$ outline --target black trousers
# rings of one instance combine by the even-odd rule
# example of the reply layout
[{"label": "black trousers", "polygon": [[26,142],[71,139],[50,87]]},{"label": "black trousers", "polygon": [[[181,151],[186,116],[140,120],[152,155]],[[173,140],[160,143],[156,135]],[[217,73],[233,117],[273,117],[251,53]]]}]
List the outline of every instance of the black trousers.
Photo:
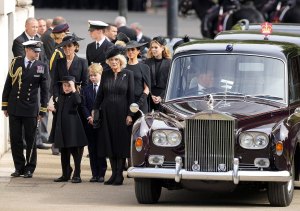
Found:
[{"label": "black trousers", "polygon": [[[36,133],[37,121],[37,117],[23,117],[19,116],[9,115],[9,125],[11,144],[11,148],[15,169],[21,171],[30,171],[33,173],[36,167],[37,159],[37,153],[36,146],[34,142],[35,137]],[[26,158],[24,157],[23,150],[24,150],[23,145],[23,132],[25,137],[26,147]],[[24,130],[21,128],[24,127]]]},{"label": "black trousers", "polygon": [[104,177],[106,172],[107,166],[106,158],[104,157],[99,157],[98,154],[98,145],[97,147],[98,141],[98,133],[97,129],[93,129],[92,126],[86,124],[85,126],[85,130],[88,140],[88,149],[89,153],[90,165],[93,177]]},{"label": "black trousers", "polygon": [[72,155],[74,162],[75,168],[74,172],[73,177],[80,177],[81,169],[81,163],[84,147],[73,147],[69,148],[61,148],[61,159],[62,173],[64,177],[69,178],[70,178],[72,172],[70,163],[70,159],[71,155]]}]

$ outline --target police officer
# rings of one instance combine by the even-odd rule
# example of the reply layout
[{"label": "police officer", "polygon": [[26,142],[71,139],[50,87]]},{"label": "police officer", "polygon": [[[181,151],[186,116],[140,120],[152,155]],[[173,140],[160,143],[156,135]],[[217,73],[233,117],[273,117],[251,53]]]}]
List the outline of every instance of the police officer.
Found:
[{"label": "police officer", "polygon": [[[12,61],[4,87],[2,98],[2,109],[6,117],[9,117],[9,125],[12,155],[15,168],[15,172],[10,175],[13,177],[18,177],[24,174],[24,178],[31,178],[36,167],[37,157],[36,147],[34,141],[36,132],[37,122],[39,120],[44,116],[47,111],[48,91],[48,66],[39,60],[39,53],[41,50],[42,43],[40,41],[30,40],[22,43],[25,48],[25,57],[15,57]],[[26,146],[26,159],[23,155],[22,127],[24,127]],[[40,98],[38,96],[38,90],[40,87]],[[38,99],[40,100],[40,109]]]}]

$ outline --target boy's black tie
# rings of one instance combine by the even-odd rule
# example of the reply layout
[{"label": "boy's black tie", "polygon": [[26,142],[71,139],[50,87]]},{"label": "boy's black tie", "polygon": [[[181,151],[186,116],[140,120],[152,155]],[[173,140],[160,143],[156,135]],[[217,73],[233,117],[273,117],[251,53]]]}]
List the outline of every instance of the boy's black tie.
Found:
[{"label": "boy's black tie", "polygon": [[97,84],[94,84],[93,87],[93,94],[94,100],[96,98],[97,90]]}]

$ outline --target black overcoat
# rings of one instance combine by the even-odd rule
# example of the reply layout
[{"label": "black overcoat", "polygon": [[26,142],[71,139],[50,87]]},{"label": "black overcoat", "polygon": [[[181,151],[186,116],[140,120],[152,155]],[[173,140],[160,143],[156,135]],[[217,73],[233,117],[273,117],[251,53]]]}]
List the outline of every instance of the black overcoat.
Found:
[{"label": "black overcoat", "polygon": [[58,99],[57,118],[55,129],[54,143],[56,148],[60,148],[81,147],[87,145],[88,142],[85,133],[81,119],[78,112],[78,108],[81,103],[81,97],[79,93],[75,92],[76,93],[64,94],[60,95]]},{"label": "black overcoat", "polygon": [[79,57],[76,54],[69,69],[68,71],[67,66],[67,62],[66,58],[61,58],[57,59],[55,66],[53,66],[53,70],[54,76],[52,83],[53,89],[53,96],[55,100],[62,92],[62,88],[60,83],[57,82],[62,81],[62,80],[64,76],[74,76],[76,81],[76,82],[80,83],[82,88],[86,86],[88,83],[88,69],[87,60]]},{"label": "black overcoat", "polygon": [[89,43],[87,46],[86,51],[86,58],[88,61],[88,65],[90,65],[93,63],[99,63],[104,67],[102,68],[107,69],[108,65],[106,64],[106,60],[105,55],[108,50],[112,45],[113,47],[113,43],[112,43],[106,39],[104,41],[98,49],[96,49],[96,42]]},{"label": "black overcoat", "polygon": [[125,69],[121,70],[117,75],[116,80],[114,77],[114,72],[110,69],[103,72],[100,85],[95,101],[94,105],[94,109],[102,108],[102,125],[99,130],[99,147],[98,152],[100,157],[113,157],[124,158],[129,157],[130,153],[130,145],[131,127],[126,125],[126,116],[133,116],[129,109],[130,104],[134,102],[134,79],[132,71]]}]

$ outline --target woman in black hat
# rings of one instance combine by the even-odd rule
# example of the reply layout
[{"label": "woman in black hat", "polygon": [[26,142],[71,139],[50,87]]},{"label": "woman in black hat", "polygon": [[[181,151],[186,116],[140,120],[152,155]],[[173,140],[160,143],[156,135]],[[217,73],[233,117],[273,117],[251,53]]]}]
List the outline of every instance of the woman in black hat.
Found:
[{"label": "woman in black hat", "polygon": [[[132,71],[134,76],[134,82],[135,86],[134,93],[134,99],[137,104],[138,104],[140,109],[145,113],[149,112],[148,103],[148,95],[150,91],[151,84],[150,71],[148,65],[139,62],[138,59],[139,54],[141,53],[140,48],[146,45],[148,43],[139,43],[136,41],[129,41],[126,45],[126,54],[128,59],[128,63],[126,67],[128,69]],[[140,113],[136,113],[134,117],[134,121],[139,117]]]},{"label": "woman in black hat", "polygon": [[62,47],[64,52],[65,57],[57,59],[56,64],[53,68],[54,74],[54,78],[52,83],[53,87],[53,98],[55,102],[57,100],[56,99],[62,91],[62,88],[58,81],[62,81],[63,76],[74,76],[76,81],[80,83],[81,87],[85,87],[88,83],[88,69],[87,60],[79,57],[75,54],[79,51],[79,46],[78,41],[83,40],[83,38],[79,38],[74,34],[66,36],[65,36],[60,44],[55,47],[58,48]]},{"label": "woman in black hat", "polygon": [[54,180],[56,182],[64,182],[69,180],[71,176],[72,170],[70,166],[70,156],[72,156],[74,160],[75,168],[71,183],[80,183],[81,181],[80,172],[81,174],[81,162],[83,150],[84,146],[86,146],[88,142],[85,133],[81,119],[78,112],[78,108],[81,103],[81,97],[77,88],[74,76],[64,76],[61,81],[63,92],[59,95],[57,103],[57,121],[55,127],[55,132],[54,139],[55,147],[60,148],[61,152],[61,156],[62,176]]},{"label": "woman in black hat", "polygon": [[159,36],[153,38],[150,43],[150,47],[147,55],[148,59],[145,60],[145,64],[146,64],[150,67],[151,81],[151,90],[150,107],[150,111],[153,110],[159,110],[160,108],[160,103],[165,93],[166,85],[168,77],[171,61],[171,55],[170,51],[166,45],[166,41],[163,37]]},{"label": "woman in black hat", "polygon": [[130,104],[134,102],[134,79],[132,71],[125,69],[127,62],[125,57],[123,54],[125,50],[119,46],[113,46],[108,52],[106,56],[106,61],[110,68],[109,70],[103,72],[101,79],[101,81],[94,104],[93,109],[101,109],[102,123],[99,129],[99,147],[98,151],[99,157],[109,157],[112,171],[112,175],[109,180],[105,181],[104,185],[122,185],[124,178],[122,173],[125,165],[125,161],[130,155],[130,142],[132,119],[133,113],[131,113],[129,108]]}]

